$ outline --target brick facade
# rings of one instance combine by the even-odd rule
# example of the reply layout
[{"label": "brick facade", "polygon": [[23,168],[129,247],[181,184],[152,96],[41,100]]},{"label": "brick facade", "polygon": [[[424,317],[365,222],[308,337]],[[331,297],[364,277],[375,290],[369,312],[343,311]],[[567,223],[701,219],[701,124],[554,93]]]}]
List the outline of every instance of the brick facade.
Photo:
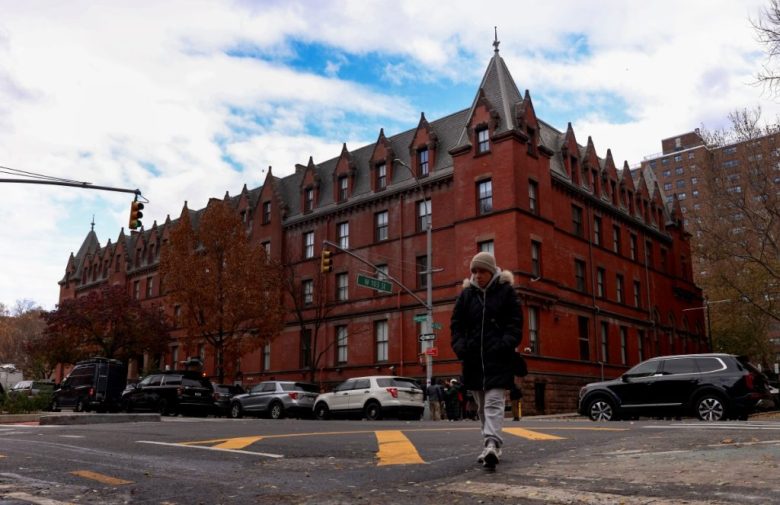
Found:
[{"label": "brick facade", "polygon": [[[616,167],[609,151],[600,158],[590,137],[584,147],[578,143],[571,125],[562,133],[536,118],[529,92],[521,95],[496,49],[471,107],[429,123],[423,114],[416,128],[387,138],[382,130],[375,144],[350,151],[345,144],[339,156],[328,161],[297,166],[294,175],[276,179],[270,171],[263,185],[229,199],[247,223],[247,233],[293,271],[296,284],[322,285],[328,310],[314,354],[324,353],[312,379],[327,387],[350,376],[388,373],[425,378],[415,316],[425,311],[416,299],[395,287],[391,295],[356,285],[357,274],[378,275],[342,251],[333,253],[333,272],[323,276],[318,269],[323,240],[339,243],[339,230],[348,230],[349,250],[374,263],[425,299],[421,262],[426,256],[426,234],[419,214],[430,197],[433,234],[433,295],[438,354],[433,361],[433,377],[457,377],[461,372],[449,345],[449,317],[472,256],[481,249],[493,250],[500,268],[512,270],[523,305],[525,328],[521,348],[530,347],[529,376],[523,380],[524,413],[573,411],[580,385],[595,379],[614,377],[641,360],[658,354],[707,350],[701,311],[682,311],[702,305],[701,292],[692,282],[689,239],[679,215],[663,203],[654,179]],[[176,308],[161,294],[157,274],[158,255],[174,222],[169,219],[162,225],[128,236],[121,232],[117,242],[101,246],[91,231],[77,255],[71,255],[60,287],[63,300],[107,283],[123,283],[146,303],[163,305],[173,321]],[[242,357],[240,379],[248,385],[264,379],[308,379],[302,351],[306,337],[291,313],[284,330],[264,350]],[[205,352],[207,374],[215,371],[209,349],[182,349],[177,342],[178,329],[172,336],[171,352],[160,358],[160,365],[177,366],[185,357]],[[346,360],[339,359],[337,331],[347,331]],[[307,308],[305,325],[310,331],[315,322],[313,308]],[[191,211],[185,206],[196,226],[199,211]],[[535,342],[528,336],[535,321]],[[147,298],[146,282],[154,283]]]}]

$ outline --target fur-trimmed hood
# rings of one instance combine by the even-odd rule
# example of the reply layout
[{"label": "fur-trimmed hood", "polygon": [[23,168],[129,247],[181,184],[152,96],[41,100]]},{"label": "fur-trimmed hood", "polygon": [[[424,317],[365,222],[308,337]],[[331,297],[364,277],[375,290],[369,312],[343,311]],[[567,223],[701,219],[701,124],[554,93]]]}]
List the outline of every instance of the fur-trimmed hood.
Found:
[{"label": "fur-trimmed hood", "polygon": [[[500,283],[506,283],[513,284],[514,279],[514,275],[511,271],[498,269],[496,273],[488,284],[488,287],[493,283],[497,281]],[[478,285],[473,281],[473,275],[472,277],[466,278],[463,281],[462,287],[465,289],[472,286],[478,289],[480,289]]]}]

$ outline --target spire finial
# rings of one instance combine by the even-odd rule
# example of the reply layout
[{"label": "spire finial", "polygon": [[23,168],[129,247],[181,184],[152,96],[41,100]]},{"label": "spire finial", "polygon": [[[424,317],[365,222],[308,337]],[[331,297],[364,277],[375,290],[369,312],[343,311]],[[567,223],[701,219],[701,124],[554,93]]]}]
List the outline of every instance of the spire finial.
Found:
[{"label": "spire finial", "polygon": [[494,49],[494,50],[497,54],[499,51],[499,46],[500,42],[497,37],[497,26],[494,26],[494,28],[495,38],[493,43]]},{"label": "spire finial", "polygon": [[91,225],[91,231],[94,231],[94,224],[95,226],[94,217],[95,217],[93,213]]}]

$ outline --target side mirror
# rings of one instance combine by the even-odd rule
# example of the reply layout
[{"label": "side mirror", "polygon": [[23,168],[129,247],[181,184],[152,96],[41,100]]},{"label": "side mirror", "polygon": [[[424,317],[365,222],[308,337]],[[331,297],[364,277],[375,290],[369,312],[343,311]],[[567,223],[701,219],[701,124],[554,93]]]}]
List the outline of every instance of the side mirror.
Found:
[{"label": "side mirror", "polygon": [[623,374],[621,377],[621,381],[625,383],[626,383],[630,381],[631,376],[627,374]]}]

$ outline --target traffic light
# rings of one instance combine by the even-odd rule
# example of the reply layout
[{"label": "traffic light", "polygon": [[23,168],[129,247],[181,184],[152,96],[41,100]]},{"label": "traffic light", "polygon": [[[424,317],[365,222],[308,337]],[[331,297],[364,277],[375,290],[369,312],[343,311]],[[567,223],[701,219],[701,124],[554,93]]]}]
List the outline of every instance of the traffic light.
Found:
[{"label": "traffic light", "polygon": [[323,249],[321,253],[321,273],[328,273],[332,271],[332,261],[331,257],[332,253],[331,250]]},{"label": "traffic light", "polygon": [[136,200],[131,203],[129,223],[129,230],[135,230],[141,227],[142,223],[140,219],[143,217],[143,213],[141,211],[144,207],[143,203]]}]

